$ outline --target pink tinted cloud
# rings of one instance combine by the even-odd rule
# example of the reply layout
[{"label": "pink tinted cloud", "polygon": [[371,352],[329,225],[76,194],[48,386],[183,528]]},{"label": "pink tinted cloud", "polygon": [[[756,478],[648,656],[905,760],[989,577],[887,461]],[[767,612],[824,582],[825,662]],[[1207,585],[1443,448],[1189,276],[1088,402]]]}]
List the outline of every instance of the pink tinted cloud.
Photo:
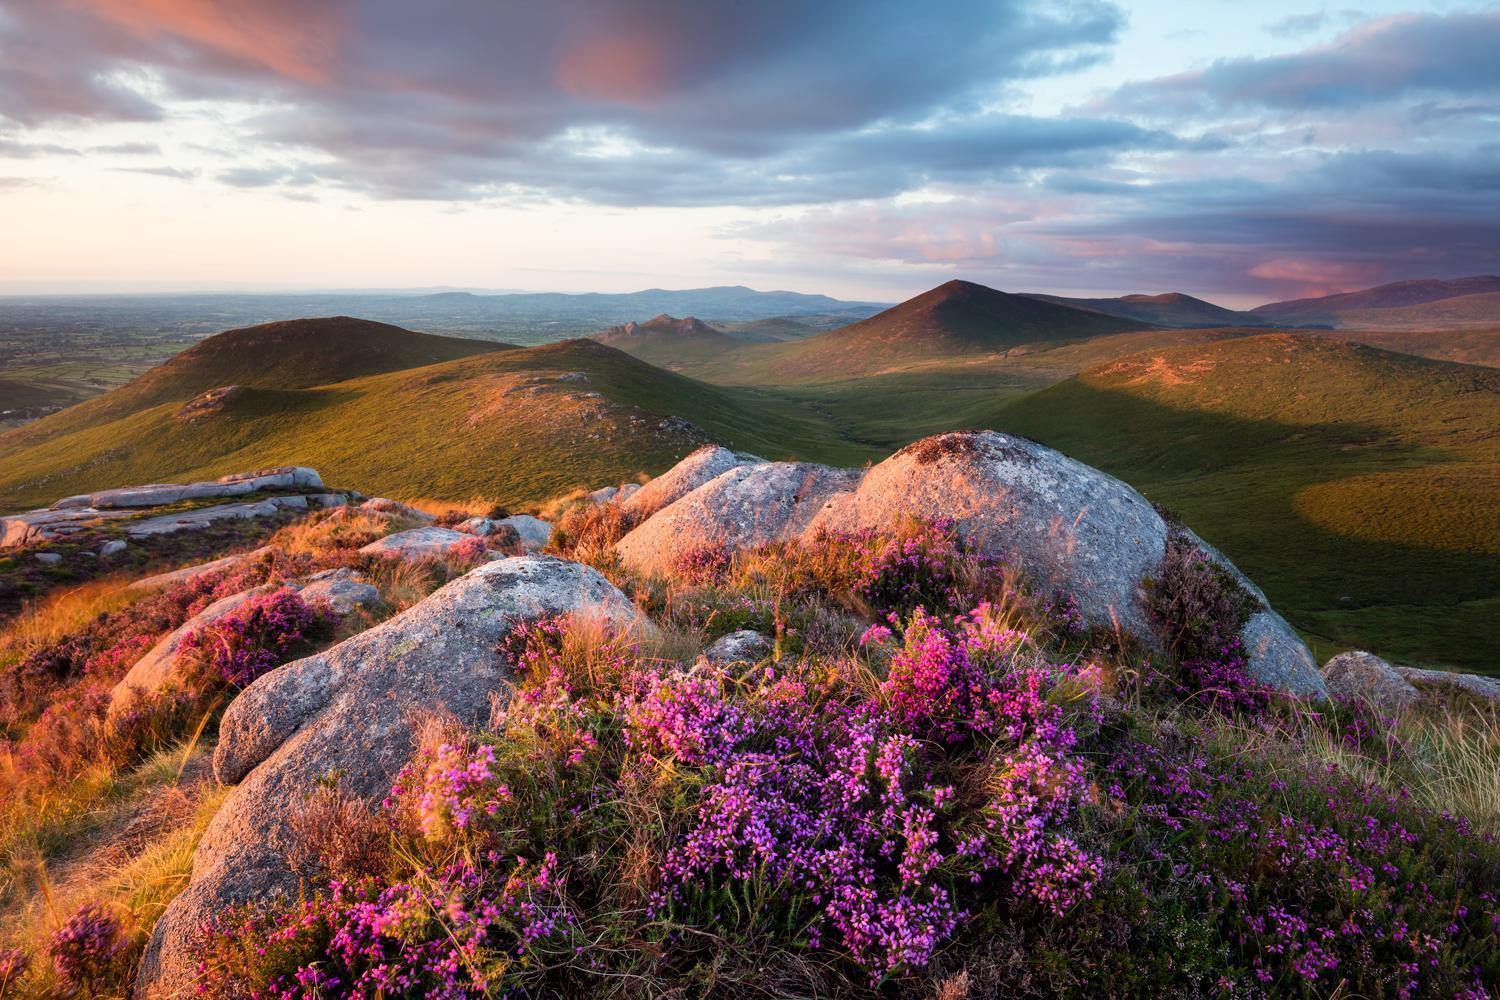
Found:
[{"label": "pink tinted cloud", "polygon": [[71,6],[85,10],[146,43],[177,40],[191,45],[212,56],[264,69],[302,83],[321,83],[329,80],[341,38],[348,32],[348,8],[345,0],[258,0],[248,3],[231,0],[68,0]]}]

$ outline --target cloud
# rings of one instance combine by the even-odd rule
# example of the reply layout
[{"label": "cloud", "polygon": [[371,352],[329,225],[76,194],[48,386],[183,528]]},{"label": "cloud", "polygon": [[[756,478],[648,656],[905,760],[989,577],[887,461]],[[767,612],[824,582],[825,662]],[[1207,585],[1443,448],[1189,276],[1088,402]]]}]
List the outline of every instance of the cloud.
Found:
[{"label": "cloud", "polygon": [[[266,109],[241,126],[243,143],[306,158],[324,182],[391,198],[558,196],[615,204],[780,204],[810,198],[875,195],[928,176],[985,175],[1036,165],[1064,165],[1168,142],[1162,133],[1118,122],[1025,120],[989,114],[993,100],[1014,82],[1076,68],[1101,58],[1123,23],[1119,9],[1103,0],[947,0],[939,10],[898,0],[761,0],[755,3],[670,4],[661,0],[598,0],[561,4],[499,4],[484,0],[457,0],[415,8],[404,0],[259,0],[74,0],[56,5],[0,0],[0,120],[30,126],[62,118],[123,122],[158,117],[182,100],[237,100]],[[253,176],[231,170],[229,184]]]},{"label": "cloud", "polygon": [[198,171],[174,167],[167,165],[159,165],[157,166],[127,167],[116,167],[110,168],[117,172],[133,173],[163,177],[178,180],[192,180],[198,176]]},{"label": "cloud", "polygon": [[1266,26],[1266,32],[1279,37],[1295,37],[1313,33],[1322,29],[1330,21],[1327,11],[1320,10],[1304,14],[1286,16]]},{"label": "cloud", "polygon": [[816,255],[912,265],[942,263],[989,277],[1011,289],[1047,287],[1149,291],[1176,289],[1270,298],[1322,293],[1413,277],[1440,277],[1500,271],[1500,169],[1499,144],[1463,154],[1364,152],[1330,155],[1278,179],[1121,180],[1110,183],[1075,183],[1062,174],[1043,184],[1002,185],[964,193],[937,204],[877,203],[832,207],[734,230],[729,235],[772,242]]},{"label": "cloud", "polygon": [[1475,95],[1500,93],[1500,9],[1471,13],[1407,15],[1369,21],[1354,27],[1330,43],[1287,55],[1220,60],[1203,69],[1126,84],[1092,107],[1095,112],[1112,111],[1168,118],[1191,113],[1212,114],[1235,108],[1256,107],[1290,110],[1350,108],[1424,95]]}]

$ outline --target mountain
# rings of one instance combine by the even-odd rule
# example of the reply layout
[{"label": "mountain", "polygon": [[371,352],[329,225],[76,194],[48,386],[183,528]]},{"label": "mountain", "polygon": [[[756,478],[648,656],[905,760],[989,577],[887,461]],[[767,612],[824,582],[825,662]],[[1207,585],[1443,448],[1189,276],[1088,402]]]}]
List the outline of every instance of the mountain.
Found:
[{"label": "mountain", "polygon": [[507,349],[511,345],[418,333],[382,323],[342,316],[277,322],[227,331],[205,339],[117,389],[11,433],[26,441],[39,441],[118,418],[173,400],[181,402],[209,389],[234,384],[252,386],[259,389],[295,389]]},{"label": "mountain", "polygon": [[860,322],[800,341],[763,348],[754,361],[781,379],[845,378],[931,363],[1003,354],[1013,351],[1148,328],[1146,324],[1012,294],[955,279]]},{"label": "mountain", "polygon": [[1493,669],[1500,642],[1493,624],[1500,615],[1500,435],[1500,370],[1416,358],[1325,337],[1265,334],[1167,348],[1110,361],[1033,394],[1002,404],[980,419],[981,425],[1026,434],[1124,478],[1153,500],[1175,510],[1246,569],[1292,620],[1326,645],[1380,648],[1410,660]]},{"label": "mountain", "polygon": [[[0,508],[32,506],[69,493],[131,483],[188,481],[256,467],[299,463],[317,468],[332,482],[368,484],[363,488],[388,494],[462,500],[481,491],[504,504],[536,501],[583,483],[615,482],[638,471],[660,471],[707,438],[767,456],[797,454],[828,461],[863,462],[874,450],[846,442],[816,415],[750,391],[711,386],[668,372],[593,340],[571,340],[534,348],[492,349],[447,361],[314,384],[267,360],[261,372],[215,364],[210,378],[183,379],[180,373],[202,366],[196,348],[109,394],[0,436]],[[205,411],[183,408],[205,385],[220,386],[230,380],[244,389]],[[431,347],[422,335],[400,331],[420,351]]]},{"label": "mountain", "polygon": [[[1287,325],[1321,325],[1347,329],[1364,327],[1383,328],[1392,323],[1395,328],[1434,329],[1449,325],[1500,326],[1500,276],[1473,276],[1449,280],[1431,279],[1396,282],[1356,292],[1270,303],[1251,310],[1254,314]],[[1452,302],[1473,297],[1467,304]]]},{"label": "mountain", "polygon": [[689,361],[707,361],[743,347],[746,342],[727,335],[692,316],[679,319],[666,314],[662,314],[641,323],[633,322],[617,325],[593,335],[592,339],[653,363],[670,369]]},{"label": "mountain", "polygon": [[1075,298],[1027,292],[1026,297],[1083,310],[1134,320],[1156,326],[1180,328],[1202,328],[1268,325],[1269,321],[1251,314],[1228,309],[1180,292],[1173,292],[1156,295],[1134,294],[1113,298]]}]

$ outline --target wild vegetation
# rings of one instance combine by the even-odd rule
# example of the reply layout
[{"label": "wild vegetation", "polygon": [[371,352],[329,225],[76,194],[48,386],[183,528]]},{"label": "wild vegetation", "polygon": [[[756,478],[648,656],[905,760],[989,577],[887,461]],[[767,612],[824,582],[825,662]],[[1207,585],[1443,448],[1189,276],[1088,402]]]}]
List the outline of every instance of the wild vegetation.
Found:
[{"label": "wild vegetation", "polygon": [[[945,524],[915,522],[733,552],[710,544],[684,553],[670,585],[623,571],[609,547],[635,519],[578,495],[555,506],[557,552],[599,566],[656,621],[656,638],[616,635],[585,616],[533,621],[492,654],[514,665],[514,687],[477,730],[433,717],[383,806],[348,795],[335,773],[313,791],[296,819],[298,897],[223,911],[195,940],[205,996],[642,994],[900,996],[1077,995],[1099,992],[1482,996],[1500,977],[1500,791],[1492,765],[1500,724],[1490,704],[1428,699],[1390,719],[1352,702],[1316,710],[1253,683],[1235,638],[1248,607],[1239,585],[1186,548],[1171,548],[1150,584],[1150,613],[1166,642],[1160,651],[1087,626],[1067,593],[1035,592],[1011,565],[966,547]],[[263,558],[150,595],[60,595],[24,616],[0,653],[6,679],[7,761],[1,818],[0,973],[15,993],[126,994],[151,925],[186,881],[193,849],[223,795],[205,768],[225,699],[261,673],[406,608],[486,555],[482,541],[450,562],[373,559],[357,549],[407,521],[338,510],[278,530]],[[214,598],[258,586],[261,594],[181,643],[174,685],[112,713],[106,693],[132,661]],[[279,583],[345,565],[377,584],[380,601],[336,620]],[[768,640],[748,655],[697,657],[706,644],[749,628]],[[498,513],[477,497],[439,517]]]},{"label": "wild vegetation", "polygon": [[[426,339],[376,352],[378,364],[402,370],[312,385],[308,380],[359,374],[338,359],[358,355],[365,332],[332,325],[273,352],[281,361],[270,366],[241,343],[254,329],[212,338],[139,384],[0,437],[0,503],[18,507],[94,485],[209,475],[271,461],[299,461],[381,493],[461,500],[481,490],[510,505],[532,504],[569,489],[659,472],[706,438],[761,455],[854,466],[880,458],[915,438],[955,427],[989,427],[1031,435],[1125,479],[1156,502],[1184,513],[1209,540],[1246,566],[1322,654],[1358,644],[1410,662],[1492,671],[1500,649],[1491,621],[1500,590],[1494,574],[1496,385],[1490,370],[1353,347],[1330,331],[1268,335],[1263,328],[1142,329],[1131,319],[1028,298],[954,282],[838,332],[761,345],[718,337],[679,352],[650,335],[652,357],[681,371],[671,374],[595,344],[570,342],[425,364]],[[1401,350],[1485,356],[1482,330],[1444,336],[1388,331],[1357,335]],[[218,412],[193,421],[180,418],[190,392],[236,380],[250,387]],[[1475,298],[1469,283],[1415,290],[1438,304]],[[1404,286],[1358,302],[1407,309]],[[1182,305],[1171,296],[1150,298],[1152,308]],[[395,329],[370,323],[385,345]],[[33,577],[54,572],[28,564]]]}]

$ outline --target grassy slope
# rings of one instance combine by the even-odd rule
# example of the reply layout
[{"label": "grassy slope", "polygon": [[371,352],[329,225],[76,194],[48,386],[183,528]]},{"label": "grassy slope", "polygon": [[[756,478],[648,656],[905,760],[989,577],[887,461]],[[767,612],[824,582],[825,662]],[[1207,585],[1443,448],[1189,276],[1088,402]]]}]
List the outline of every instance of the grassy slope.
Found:
[{"label": "grassy slope", "polygon": [[239,383],[259,389],[298,389],[333,381],[391,371],[505,349],[510,345],[417,333],[389,325],[345,317],[285,321],[227,331],[204,340],[113,391],[0,437],[0,457],[28,444],[36,444],[173,401],[182,402],[210,388]]},{"label": "grassy slope", "polygon": [[1127,480],[1170,508],[1231,555],[1294,621],[1331,647],[1361,644],[1401,659],[1496,671],[1500,656],[1500,473],[1500,371],[1428,361],[1329,340],[1269,334],[1163,351],[1104,365],[1028,397],[996,408],[986,423],[1032,436]]},{"label": "grassy slope", "polygon": [[[641,471],[661,472],[695,444],[694,436],[659,424],[668,414],[690,420],[720,442],[774,457],[796,455],[856,464],[874,456],[874,450],[849,443],[805,409],[754,392],[713,387],[666,372],[591,341],[569,341],[533,349],[493,352],[445,363],[303,389],[256,389],[232,404],[228,412],[190,424],[175,420],[176,400],[102,424],[59,434],[33,447],[0,438],[0,504],[13,507],[42,503],[78,490],[128,483],[181,480],[285,462],[317,467],[328,481],[372,492],[455,500],[480,495],[512,505],[538,500],[578,485],[597,485]],[[554,380],[567,372],[584,372],[588,382]]]}]

